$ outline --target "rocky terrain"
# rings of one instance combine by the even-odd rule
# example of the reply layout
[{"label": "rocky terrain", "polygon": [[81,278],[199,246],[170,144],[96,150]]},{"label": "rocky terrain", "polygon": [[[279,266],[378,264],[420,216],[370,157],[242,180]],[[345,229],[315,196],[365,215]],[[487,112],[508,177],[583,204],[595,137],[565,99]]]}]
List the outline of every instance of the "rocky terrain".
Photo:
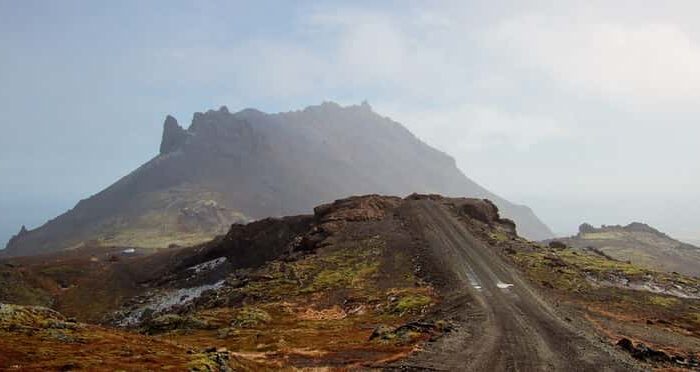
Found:
[{"label": "rocky terrain", "polygon": [[487,200],[413,194],[404,198],[372,195],[343,199],[314,208],[314,214],[261,220],[247,224],[234,224],[226,234],[206,243],[148,254],[98,246],[29,257],[7,258],[0,262],[0,366],[17,370],[97,370],[104,369],[245,370],[310,368],[374,368],[412,370],[587,370],[698,369],[700,325],[700,280],[679,274],[655,272],[590,251],[533,243],[518,236],[513,221],[500,217],[497,206]]},{"label": "rocky terrain", "polygon": [[269,115],[251,108],[231,114],[226,107],[195,114],[189,127],[184,130],[172,116],[166,117],[159,155],[104,190],[80,202],[72,209],[36,229],[20,231],[0,254],[18,256],[100,245],[157,249],[174,245],[185,246],[203,242],[226,232],[231,224],[268,217],[306,213],[316,205],[349,195],[376,193],[404,196],[413,192],[437,193],[455,196],[467,195],[492,199],[506,216],[516,221],[521,235],[534,239],[551,238],[551,232],[527,207],[515,205],[489,192],[462,174],[451,157],[423,143],[400,124],[374,112],[368,104],[344,107],[330,102],[297,111]]},{"label": "rocky terrain", "polygon": [[588,224],[581,225],[578,234],[572,237],[555,240],[567,245],[576,248],[594,251],[608,256],[613,259],[630,262],[640,266],[661,271],[676,272],[694,276],[700,275],[700,248],[674,239],[652,227],[642,223],[632,223],[626,226],[604,226],[596,228]]}]

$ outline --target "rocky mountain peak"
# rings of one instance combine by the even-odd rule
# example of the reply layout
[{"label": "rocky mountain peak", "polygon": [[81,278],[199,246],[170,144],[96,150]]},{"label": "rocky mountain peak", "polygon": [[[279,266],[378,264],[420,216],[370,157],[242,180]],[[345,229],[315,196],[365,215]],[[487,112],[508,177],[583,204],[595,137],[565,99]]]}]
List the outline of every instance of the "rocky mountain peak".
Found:
[{"label": "rocky mountain peak", "polygon": [[162,138],[160,148],[160,154],[165,154],[177,150],[184,142],[187,136],[186,131],[180,126],[175,118],[170,115],[168,115],[164,121]]},{"label": "rocky mountain peak", "polygon": [[361,108],[370,111],[372,111],[372,108],[370,104],[365,100],[364,99],[360,105]]},{"label": "rocky mountain peak", "polygon": [[597,228],[588,223],[583,223],[579,228],[579,235],[581,235],[593,233],[610,232],[618,231],[619,232],[636,233],[640,232],[649,233],[663,237],[667,237],[667,235],[652,227],[647,224],[639,222],[633,222],[625,226],[619,225],[603,225],[599,228]]},{"label": "rocky mountain peak", "polygon": [[584,223],[579,226],[579,234],[581,234],[592,233],[596,231],[596,228],[590,224],[588,223]]}]

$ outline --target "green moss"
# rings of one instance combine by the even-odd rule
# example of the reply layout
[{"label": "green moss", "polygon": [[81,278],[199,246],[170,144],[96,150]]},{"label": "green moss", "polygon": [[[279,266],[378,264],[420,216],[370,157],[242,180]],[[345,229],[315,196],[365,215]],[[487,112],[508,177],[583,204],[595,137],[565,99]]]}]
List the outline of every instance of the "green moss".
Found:
[{"label": "green moss", "polygon": [[697,312],[689,315],[689,317],[693,323],[700,324],[700,313],[698,313]]},{"label": "green moss", "polygon": [[513,256],[514,260],[528,272],[529,276],[536,281],[559,290],[567,291],[586,292],[592,288],[586,277],[591,277],[602,280],[606,280],[612,274],[630,279],[640,279],[650,273],[650,271],[629,263],[612,260],[596,255],[569,249],[559,251],[520,252]]},{"label": "green moss", "polygon": [[335,270],[324,270],[315,277],[313,282],[309,289],[313,291],[318,290],[331,288],[345,286],[349,284],[350,278],[350,274],[345,270],[341,271]]},{"label": "green moss", "polygon": [[197,354],[192,361],[187,364],[188,371],[193,372],[214,372],[219,370],[217,363],[211,359],[208,355],[204,354]]},{"label": "green moss", "polygon": [[590,285],[586,280],[581,269],[576,267],[572,262],[576,256],[563,257],[560,255],[546,254],[539,252],[533,253],[519,253],[514,256],[515,261],[528,272],[528,275],[534,280],[544,285],[560,290],[570,292],[584,292],[590,289]]},{"label": "green moss", "polygon": [[260,308],[250,306],[246,306],[238,310],[231,321],[231,326],[242,328],[253,328],[257,326],[262,324],[269,323],[272,319],[269,313],[264,310]]},{"label": "green moss", "polygon": [[672,307],[679,304],[680,300],[676,298],[668,296],[651,296],[648,301],[651,304],[664,307]]},{"label": "green moss", "polygon": [[409,313],[415,313],[420,311],[424,308],[433,303],[432,298],[426,295],[418,293],[411,293],[410,292],[406,293],[400,294],[398,299],[390,305],[390,313],[401,315]]},{"label": "green moss", "polygon": [[9,272],[0,272],[0,302],[25,305],[48,306],[52,305],[52,298],[51,294],[41,288],[38,283],[25,280],[22,276],[17,273]]},{"label": "green moss", "polygon": [[563,260],[568,264],[573,265],[577,268],[594,274],[596,273],[617,272],[629,277],[635,277],[647,274],[649,271],[629,263],[611,260],[596,255],[581,253],[569,249],[559,252],[557,256]]},{"label": "green moss", "polygon": [[503,232],[501,231],[495,231],[491,233],[490,232],[489,237],[492,239],[498,242],[502,242],[510,240],[509,236]]},{"label": "green moss", "polygon": [[13,327],[44,328],[52,328],[71,329],[76,328],[74,324],[65,323],[65,318],[59,313],[51,309],[37,306],[24,306],[5,304],[0,304],[0,329],[9,329]]},{"label": "green moss", "polygon": [[369,278],[378,270],[379,262],[367,262],[365,263],[351,263],[346,267],[339,267],[332,269],[324,269],[315,276],[310,284],[304,290],[304,292],[313,292],[317,291],[344,287],[345,288],[351,287],[358,288],[364,286]]},{"label": "green moss", "polygon": [[326,247],[320,251],[301,260],[289,263],[271,262],[259,271],[269,278],[263,281],[252,281],[239,290],[247,295],[260,300],[278,300],[306,294],[342,288],[349,288],[367,295],[374,291],[376,284],[373,279],[380,269],[382,248],[384,243],[376,239],[368,239],[346,243],[341,246]]}]

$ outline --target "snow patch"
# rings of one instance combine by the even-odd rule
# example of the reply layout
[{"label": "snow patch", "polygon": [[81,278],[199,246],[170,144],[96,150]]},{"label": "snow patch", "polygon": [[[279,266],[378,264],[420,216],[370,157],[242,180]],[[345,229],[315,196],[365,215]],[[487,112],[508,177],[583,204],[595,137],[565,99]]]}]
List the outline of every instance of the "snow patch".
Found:
[{"label": "snow patch", "polygon": [[227,258],[225,257],[221,257],[193,266],[186,270],[194,271],[195,274],[198,274],[202,272],[209,271],[213,270],[221,265],[226,262]]},{"label": "snow patch", "polygon": [[496,284],[499,289],[508,289],[514,286],[515,285],[507,283],[499,282]]},{"label": "snow patch", "polygon": [[145,312],[148,311],[155,315],[168,312],[178,306],[184,305],[198,298],[207,290],[213,290],[223,287],[224,281],[222,280],[217,283],[188,288],[174,289],[150,294],[148,300],[143,304],[137,308],[126,313],[122,319],[116,322],[117,326],[125,327],[134,326],[139,324]]},{"label": "snow patch", "polygon": [[612,280],[602,279],[598,279],[591,275],[587,275],[587,280],[595,285],[602,286],[612,287],[631,290],[642,291],[658,294],[668,295],[685,299],[700,299],[700,289],[693,287],[687,287],[676,284],[666,285],[662,285],[654,281],[653,279],[641,281],[633,281],[623,277]]}]

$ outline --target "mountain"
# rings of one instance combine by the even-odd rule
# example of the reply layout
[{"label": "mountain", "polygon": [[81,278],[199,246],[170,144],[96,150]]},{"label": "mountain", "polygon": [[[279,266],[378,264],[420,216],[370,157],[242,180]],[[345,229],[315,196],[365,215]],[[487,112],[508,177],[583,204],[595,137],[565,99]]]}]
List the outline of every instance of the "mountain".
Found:
[{"label": "mountain", "polygon": [[266,217],[304,213],[315,205],[350,195],[374,193],[400,195],[419,192],[490,199],[500,208],[503,214],[517,223],[519,234],[532,239],[552,238],[552,232],[526,207],[511,203],[493,194],[466,177],[456,166],[454,159],[422,142],[400,124],[375,113],[367,103],[345,107],[328,102],[299,111],[269,114],[250,108],[231,114],[226,107],[195,114],[189,128],[183,129],[171,115],[165,119],[160,153],[142,166],[99,193],[78,203],[74,208],[34,230],[21,230],[7,245],[4,255],[27,255],[91,245],[156,248],[199,243],[226,232],[231,223],[250,221]]},{"label": "mountain", "polygon": [[626,226],[615,225],[596,228],[586,222],[579,227],[579,233],[572,237],[557,240],[572,247],[584,249],[594,249],[617,260],[628,261],[641,266],[658,270],[670,272],[677,272],[695,276],[700,276],[700,248],[677,240],[648,225],[636,221]]}]

